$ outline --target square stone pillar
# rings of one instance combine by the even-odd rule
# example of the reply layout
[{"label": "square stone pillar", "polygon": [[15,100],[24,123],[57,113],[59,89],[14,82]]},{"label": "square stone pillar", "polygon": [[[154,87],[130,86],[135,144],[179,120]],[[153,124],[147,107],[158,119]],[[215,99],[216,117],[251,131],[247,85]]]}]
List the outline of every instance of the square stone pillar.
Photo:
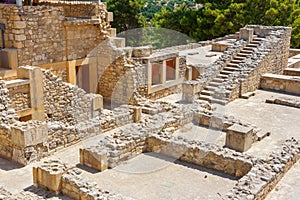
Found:
[{"label": "square stone pillar", "polygon": [[239,39],[241,39],[245,40],[249,42],[251,42],[253,37],[254,31],[252,28],[241,28],[239,32]]},{"label": "square stone pillar", "polygon": [[62,175],[67,172],[68,169],[71,169],[71,167],[65,164],[58,160],[50,160],[48,161],[44,161],[40,166],[34,167],[33,168],[33,180],[34,186],[44,188],[49,190],[55,193],[55,194],[59,194],[61,192],[62,186]]},{"label": "square stone pillar", "polygon": [[134,107],[133,110],[133,119],[135,123],[139,123],[141,121],[142,115],[142,108],[140,107]]},{"label": "square stone pillar", "polygon": [[108,160],[107,153],[106,151],[102,151],[98,152],[95,148],[95,152],[91,149],[80,149],[80,164],[85,165],[94,169],[101,171],[108,169]]},{"label": "square stone pillar", "polygon": [[252,136],[253,134],[253,128],[249,127],[242,126],[238,124],[234,124],[228,128],[226,134],[226,142],[225,146],[229,148],[233,149],[237,151],[244,152],[248,150],[251,146],[253,142]]},{"label": "square stone pillar", "polygon": [[17,70],[17,77],[21,79],[21,78],[25,78],[30,80],[30,95],[31,107],[33,110],[32,115],[32,119],[34,120],[45,121],[44,102],[43,81],[43,74],[40,68],[38,67],[26,66],[22,66],[24,67],[19,67]]}]

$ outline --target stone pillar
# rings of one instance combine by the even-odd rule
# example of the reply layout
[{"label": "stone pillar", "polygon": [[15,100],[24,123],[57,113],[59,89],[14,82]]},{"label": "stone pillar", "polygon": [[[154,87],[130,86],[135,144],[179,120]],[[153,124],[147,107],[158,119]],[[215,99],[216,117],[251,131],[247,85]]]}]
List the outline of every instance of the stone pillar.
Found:
[{"label": "stone pillar", "polygon": [[241,28],[239,32],[239,39],[241,39],[245,40],[249,42],[251,42],[253,37],[254,31],[252,28]]},{"label": "stone pillar", "polygon": [[63,163],[58,160],[51,160],[49,161],[44,161],[43,164],[37,167],[33,167],[33,182],[35,187],[39,187],[47,189],[57,194],[61,193],[62,185],[62,175],[67,172],[68,169],[72,168]]},{"label": "stone pillar", "polygon": [[43,74],[40,68],[36,67],[28,66],[22,66],[24,67],[19,67],[17,70],[17,77],[20,78],[26,78],[30,80],[30,95],[31,107],[33,110],[32,115],[32,119],[35,120],[44,121],[45,119],[44,104],[43,81]]},{"label": "stone pillar", "polygon": [[252,136],[253,134],[253,128],[249,127],[242,126],[237,124],[234,124],[227,129],[226,136],[226,142],[225,146],[229,148],[233,149],[237,151],[244,152],[248,150],[251,146],[253,142]]},{"label": "stone pillar", "polygon": [[67,81],[72,84],[75,85],[76,85],[76,60],[72,60],[74,61],[67,61]]},{"label": "stone pillar", "polygon": [[134,107],[133,110],[133,118],[135,123],[139,123],[141,121],[142,113],[142,108],[140,107]]},{"label": "stone pillar", "polygon": [[166,60],[164,60],[160,69],[160,83],[162,84],[166,83]]},{"label": "stone pillar", "polygon": [[108,169],[108,161],[107,152],[105,151],[98,152],[95,148],[95,152],[91,150],[80,149],[80,164],[85,165],[94,169],[96,169],[100,171],[104,171],[104,170]]}]

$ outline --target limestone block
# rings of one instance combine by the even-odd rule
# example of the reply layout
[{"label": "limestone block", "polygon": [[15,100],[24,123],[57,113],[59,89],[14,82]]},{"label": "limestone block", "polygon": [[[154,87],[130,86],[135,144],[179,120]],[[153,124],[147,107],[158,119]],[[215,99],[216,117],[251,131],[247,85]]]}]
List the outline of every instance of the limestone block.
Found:
[{"label": "limestone block", "polygon": [[139,123],[141,121],[142,113],[142,108],[140,107],[134,107],[133,110],[134,112],[133,113],[134,121],[135,123]]},{"label": "limestone block", "polygon": [[116,32],[117,34],[116,29],[117,28],[111,28],[110,31],[110,35],[109,33],[110,37],[116,37]]},{"label": "limestone block", "polygon": [[133,57],[149,57],[152,53],[152,46],[142,46],[140,47],[134,47],[133,50]]},{"label": "limestone block", "polygon": [[26,36],[24,35],[15,35],[15,40],[18,41],[22,41],[26,40]]},{"label": "limestone block", "polygon": [[118,48],[124,48],[125,46],[125,38],[115,37],[111,38],[110,38],[113,44]]},{"label": "limestone block", "polygon": [[80,163],[87,166],[97,170],[102,171],[106,170],[108,167],[108,161],[107,152],[105,151],[98,152],[94,152],[90,150],[84,149],[80,149]]},{"label": "limestone block", "polygon": [[47,141],[48,137],[48,129],[46,124],[44,122],[43,124],[37,125],[33,127],[29,127],[23,128],[24,127],[13,126],[11,130],[12,143],[17,146],[22,147],[33,146]]},{"label": "limestone block", "polygon": [[93,107],[93,111],[95,111],[99,110],[103,108],[103,97],[100,95],[94,95],[92,102]]},{"label": "limestone block", "polygon": [[17,49],[11,48],[5,48],[1,50],[1,55],[2,67],[6,68],[15,69],[18,67],[18,60],[17,53]]},{"label": "limestone block", "polygon": [[253,128],[249,127],[242,126],[238,124],[234,124],[227,129],[226,136],[226,142],[225,146],[227,146],[227,147],[238,151],[243,152],[247,151],[251,146],[253,142],[252,138],[253,132]]},{"label": "limestone block", "polygon": [[113,12],[107,12],[106,15],[106,21],[108,22],[112,22],[113,20]]},{"label": "limestone block", "polygon": [[246,40],[247,41],[251,42],[253,37],[254,31],[254,29],[250,28],[241,28],[239,32],[240,32],[239,38],[242,39]]},{"label": "limestone block", "polygon": [[22,21],[15,21],[13,27],[18,29],[22,29],[26,28],[26,22]]},{"label": "limestone block", "polygon": [[48,189],[53,192],[57,194],[59,194],[61,190],[62,184],[62,176],[67,170],[71,168],[71,167],[64,164],[58,160],[52,160],[48,161],[44,161],[40,166],[34,167],[33,168],[33,182],[36,187],[40,187]]},{"label": "limestone block", "polygon": [[227,49],[229,45],[227,44],[222,43],[218,42],[216,42],[212,44],[212,51],[223,52],[227,50],[225,49]]}]

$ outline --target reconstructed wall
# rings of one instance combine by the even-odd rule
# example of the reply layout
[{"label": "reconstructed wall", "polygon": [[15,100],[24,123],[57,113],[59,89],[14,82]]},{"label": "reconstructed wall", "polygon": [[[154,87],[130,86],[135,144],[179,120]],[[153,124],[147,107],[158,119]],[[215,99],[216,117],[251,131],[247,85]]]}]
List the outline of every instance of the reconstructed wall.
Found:
[{"label": "reconstructed wall", "polygon": [[11,6],[5,6],[1,5],[0,7],[2,14],[0,22],[6,24],[5,39],[5,46],[11,48],[16,48],[18,51],[18,62],[20,66],[25,65],[37,65],[61,61],[66,60],[65,53],[66,38],[64,32],[63,22],[65,19],[64,13],[62,8],[56,7],[57,8],[52,7],[38,6],[34,7],[28,6],[21,7]]}]

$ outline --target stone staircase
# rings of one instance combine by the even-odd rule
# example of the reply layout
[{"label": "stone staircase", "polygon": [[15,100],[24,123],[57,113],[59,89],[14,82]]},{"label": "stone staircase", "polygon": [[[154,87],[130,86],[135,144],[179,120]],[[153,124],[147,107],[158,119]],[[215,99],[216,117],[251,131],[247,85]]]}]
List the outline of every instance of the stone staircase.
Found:
[{"label": "stone staircase", "polygon": [[[250,55],[253,53],[254,49],[258,47],[264,39],[257,36],[254,36],[251,42],[249,43],[238,53],[233,58],[219,73],[215,78],[211,80],[207,86],[201,92],[199,96],[199,99],[207,101],[211,103],[216,103],[224,105],[228,102],[228,97],[224,97],[224,95],[219,95],[216,91],[228,77],[229,75],[240,71],[240,69],[239,64],[244,60]],[[225,92],[230,94],[231,91],[227,91]]]}]

